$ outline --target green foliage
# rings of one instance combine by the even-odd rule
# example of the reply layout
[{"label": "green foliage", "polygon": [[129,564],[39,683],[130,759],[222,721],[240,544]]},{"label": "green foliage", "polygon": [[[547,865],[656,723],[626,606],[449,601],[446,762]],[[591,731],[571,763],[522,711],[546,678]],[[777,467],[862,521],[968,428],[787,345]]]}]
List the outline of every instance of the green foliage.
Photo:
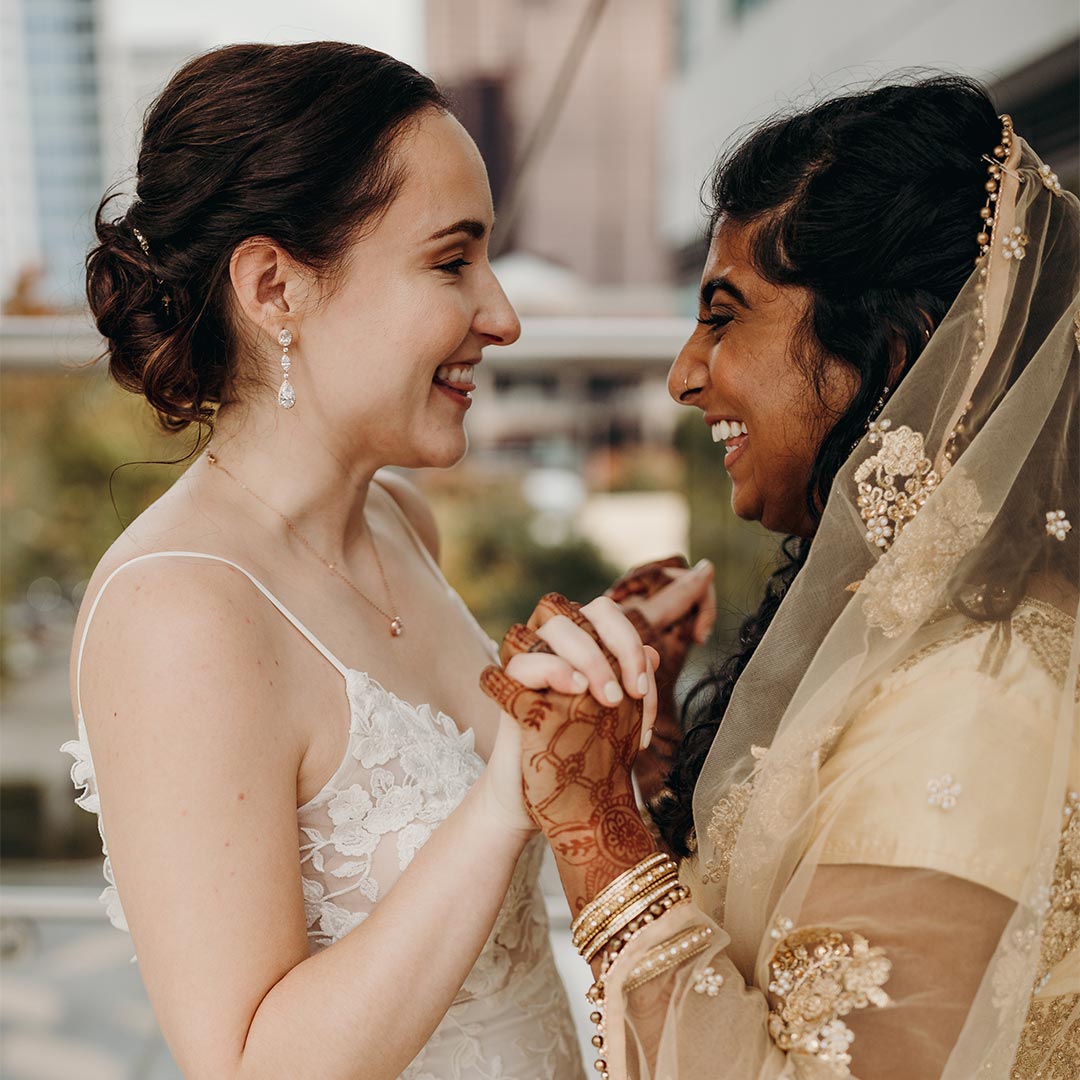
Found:
[{"label": "green foliage", "polygon": [[41,576],[55,579],[68,596],[91,573],[98,560],[124,527],[177,477],[179,468],[157,465],[130,465],[113,474],[118,464],[154,458],[180,458],[189,448],[183,437],[174,440],[156,431],[144,405],[117,389],[97,372],[45,373],[5,372],[0,380],[0,452],[3,464],[0,491],[0,544],[4,553],[0,573],[0,600],[5,616],[23,599],[28,584]]},{"label": "green foliage", "polygon": [[756,523],[740,520],[731,508],[731,482],[723,463],[723,447],[713,443],[707,428],[696,415],[685,417],[676,432],[676,446],[685,461],[685,491],[689,506],[691,561],[706,557],[715,563],[719,613],[717,628],[721,637],[734,630],[747,612],[756,609],[762,595],[765,581],[776,558],[779,538]]},{"label": "green foliage", "polygon": [[510,490],[483,493],[483,510],[463,504],[466,496],[460,493],[451,500],[440,500],[437,509],[444,540],[444,567],[448,577],[487,632],[498,640],[511,624],[526,621],[540,596],[553,590],[585,603],[603,592],[620,573],[605,561],[595,546],[584,538],[572,537],[551,546],[535,540],[530,528],[532,515]]}]

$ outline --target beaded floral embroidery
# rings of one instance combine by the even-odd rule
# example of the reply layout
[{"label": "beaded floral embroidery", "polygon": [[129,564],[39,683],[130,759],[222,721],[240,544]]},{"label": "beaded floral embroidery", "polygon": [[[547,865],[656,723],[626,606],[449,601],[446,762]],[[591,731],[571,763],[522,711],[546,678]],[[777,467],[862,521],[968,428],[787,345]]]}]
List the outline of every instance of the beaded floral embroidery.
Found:
[{"label": "beaded floral embroidery", "polygon": [[[895,533],[888,541],[886,553],[869,571],[859,588],[867,623],[882,630],[886,637],[895,637],[921,626],[939,605],[950,577],[962,558],[982,539],[993,517],[981,510],[981,498],[975,482],[955,469],[950,472],[949,482],[937,491],[929,512],[915,516],[930,495],[925,483],[918,495],[909,495],[902,510],[896,510],[896,533],[904,526],[904,543],[895,544]],[[906,457],[897,456],[882,462],[877,454],[860,467],[860,471],[872,463],[879,470],[911,463],[912,455],[921,454],[922,438],[906,440]],[[933,489],[938,481],[932,470],[923,475],[924,481],[933,476]],[[870,496],[878,507],[877,489]]]},{"label": "beaded floral embroidery", "polygon": [[850,1076],[850,1049],[855,1037],[842,1018],[854,1010],[891,1005],[889,995],[881,988],[890,976],[891,962],[881,947],[873,947],[859,934],[847,936],[824,927],[809,927],[790,933],[779,943],[769,963],[769,993],[774,1002],[769,1017],[769,1031],[778,1047],[792,1055],[807,1055],[837,1078]]},{"label": "beaded floral embroidery", "polygon": [[947,773],[939,779],[932,779],[928,784],[928,804],[944,811],[950,810],[955,807],[963,788],[955,779],[951,773]]},{"label": "beaded floral embroidery", "polygon": [[[855,475],[858,488],[857,506],[867,527],[866,541],[885,552],[894,543],[907,523],[913,519],[938,484],[940,479],[925,451],[923,436],[905,425],[892,431],[889,419],[870,424],[868,441],[880,448],[857,468]],[[898,477],[907,479],[898,485]]]}]

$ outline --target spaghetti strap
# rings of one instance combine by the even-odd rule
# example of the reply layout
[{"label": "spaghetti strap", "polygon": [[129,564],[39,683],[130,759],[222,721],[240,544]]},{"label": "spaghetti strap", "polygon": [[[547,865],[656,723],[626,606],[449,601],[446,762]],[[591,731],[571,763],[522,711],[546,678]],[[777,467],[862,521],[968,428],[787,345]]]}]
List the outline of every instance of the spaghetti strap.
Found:
[{"label": "spaghetti strap", "polygon": [[408,536],[426,564],[440,583],[450,589],[442,571],[427,545],[395,496],[393,491],[375,479],[374,484],[385,494],[392,506],[395,514],[403,525]]},{"label": "spaghetti strap", "polygon": [[95,596],[83,628],[77,656],[75,685],[78,714],[82,718],[81,697],[81,671],[84,651],[89,629],[100,600],[111,581],[124,569],[150,559],[170,557],[204,559],[223,563],[242,573],[295,628],[338,672],[343,678],[347,677],[348,669],[293,613],[252,574],[242,566],[226,558],[202,552],[177,550],[152,552],[131,559],[123,563],[111,572]]}]

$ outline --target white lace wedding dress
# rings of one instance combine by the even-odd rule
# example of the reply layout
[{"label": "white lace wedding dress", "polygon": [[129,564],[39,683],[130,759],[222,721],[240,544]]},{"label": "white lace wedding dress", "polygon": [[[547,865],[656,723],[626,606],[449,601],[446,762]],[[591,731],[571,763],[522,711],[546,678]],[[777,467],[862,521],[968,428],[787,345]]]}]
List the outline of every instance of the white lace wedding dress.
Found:
[{"label": "white lace wedding dress", "polygon": [[[342,676],[350,708],[350,733],[345,757],[322,791],[298,809],[299,850],[310,951],[325,949],[364,921],[440,823],[452,812],[484,769],[470,730],[461,731],[447,715],[400,700],[364,672],[347,668],[250,573],[230,561],[198,552],[155,552],[122,565],[110,575],[97,595],[84,626],[75,675],[78,737],[61,747],[75,758],[71,773],[74,784],[83,789],[77,805],[98,814],[108,885],[101,896],[114,927],[128,929],[109,863],[91,752],[84,724],[79,689],[83,645],[99,599],[115,575],[131,564],[155,557],[203,558],[224,562],[244,574]],[[487,944],[439,1027],[402,1076],[404,1080],[580,1080],[584,1076],[567,1002],[551,953],[546,912],[537,880],[544,847],[539,835],[525,849]]]}]

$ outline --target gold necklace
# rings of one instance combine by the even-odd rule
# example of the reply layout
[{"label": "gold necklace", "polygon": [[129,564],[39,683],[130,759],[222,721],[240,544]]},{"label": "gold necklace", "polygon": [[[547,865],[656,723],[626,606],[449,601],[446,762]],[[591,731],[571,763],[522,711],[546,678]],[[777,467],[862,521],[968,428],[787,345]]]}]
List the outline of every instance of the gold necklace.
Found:
[{"label": "gold necklace", "polygon": [[[387,612],[368,596],[346,575],[333,563],[326,559],[299,531],[293,522],[284,514],[270,504],[224,466],[214,454],[208,452],[206,456],[210,465],[219,469],[234,482],[265,507],[279,517],[298,540],[335,575],[388,622],[390,636],[399,637],[403,635],[405,627],[401,617]],[[391,608],[396,606],[391,588],[377,549],[373,532],[369,531],[372,548],[388,600]]]}]

